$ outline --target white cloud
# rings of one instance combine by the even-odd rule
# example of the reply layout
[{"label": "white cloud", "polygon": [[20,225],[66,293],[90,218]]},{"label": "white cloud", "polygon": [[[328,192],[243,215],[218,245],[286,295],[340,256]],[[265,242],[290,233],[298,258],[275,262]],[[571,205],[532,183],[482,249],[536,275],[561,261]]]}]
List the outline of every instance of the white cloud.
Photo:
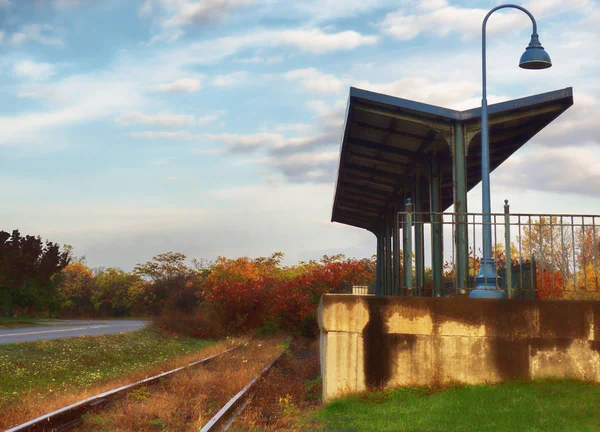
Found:
[{"label": "white cloud", "polygon": [[259,56],[252,56],[254,57],[242,58],[235,60],[241,63],[252,64],[257,64],[262,63],[271,65],[280,63],[284,61],[284,57],[280,56],[265,57]]},{"label": "white cloud", "polygon": [[337,162],[339,158],[339,152],[335,151],[328,151],[324,152],[316,152],[300,154],[291,155],[284,158],[278,159],[275,163],[280,166],[287,165],[294,165],[299,163],[306,164],[316,164],[324,162],[329,162],[333,161]]},{"label": "white cloud", "polygon": [[296,2],[290,2],[296,10],[296,13],[304,14],[308,15],[311,20],[315,22],[320,22],[343,18],[358,16],[377,10],[389,4],[396,5],[399,1],[385,0],[371,0],[367,1],[361,0],[304,0]]},{"label": "white cloud", "polygon": [[78,6],[84,3],[89,3],[92,1],[88,0],[54,0],[54,4],[59,7],[69,7]]},{"label": "white cloud", "polygon": [[[41,84],[33,85],[21,89],[21,96],[30,97],[39,97],[48,96],[50,99],[44,111],[28,111],[0,116],[0,144],[5,146],[62,148],[65,142],[64,136],[66,129],[70,126],[104,118],[114,118],[117,113],[131,111],[145,105],[145,97],[140,79],[148,69],[148,65],[141,62],[131,64],[127,62],[122,63],[116,62],[111,68],[90,74],[74,75],[51,82],[46,85]],[[53,70],[44,67],[41,69],[34,65],[26,63],[18,68],[21,74],[41,76],[41,71],[48,73]],[[161,76],[168,65],[159,65],[155,69],[157,75]]]},{"label": "white cloud", "polygon": [[[590,146],[567,146],[560,148],[553,148],[529,152],[525,155],[513,156],[505,162],[502,171],[496,175],[496,180],[500,185],[517,190],[525,190],[542,191],[558,193],[584,195],[596,198],[600,187],[600,146],[596,145]],[[536,169],[530,169],[533,165]],[[564,173],[569,175],[560,175]]]},{"label": "white cloud", "polygon": [[153,36],[147,44],[149,47],[157,43],[162,42],[172,43],[177,41],[183,36],[184,32],[179,29],[168,29],[163,31],[157,35]]},{"label": "white cloud", "polygon": [[339,93],[343,91],[346,86],[344,82],[333,75],[323,73],[313,68],[308,68],[306,69],[299,69],[288,72],[284,74],[284,77],[289,80],[300,81],[301,83],[307,90],[318,93]]},{"label": "white cloud", "polygon": [[332,182],[339,157],[338,151],[312,151],[314,152],[301,153],[289,155],[282,157],[271,157],[261,161],[272,168],[282,172],[286,179],[293,183],[313,183]]},{"label": "white cloud", "polygon": [[181,1],[174,2],[169,0],[166,1],[162,0],[160,3],[167,6],[174,5],[176,9],[175,15],[163,22],[163,27],[179,27],[194,24],[200,25],[210,23],[224,19],[235,9],[253,4],[254,0],[203,0],[195,2]]},{"label": "white cloud", "polygon": [[0,31],[0,43],[1,45],[4,39],[4,32]]},{"label": "white cloud", "polygon": [[[330,181],[335,170],[331,155],[324,156],[325,153],[336,152],[339,144],[339,136],[343,122],[343,117],[345,102],[342,100],[332,104],[321,101],[315,101],[310,104],[315,113],[313,125],[295,124],[287,124],[275,125],[272,132],[268,131],[246,134],[225,133],[219,134],[206,133],[196,134],[186,131],[182,131],[175,133],[149,131],[129,134],[138,138],[155,139],[160,138],[178,140],[196,140],[204,142],[210,142],[223,145],[221,147],[203,148],[193,150],[192,154],[212,155],[243,154],[262,151],[268,156],[253,160],[241,160],[236,163],[256,163],[266,165],[272,170],[283,173],[285,179],[297,182],[306,181]],[[314,170],[306,170],[310,161],[315,162]],[[284,135],[287,132],[300,135],[288,137]],[[295,163],[301,167],[295,170]],[[301,173],[311,171],[310,175]],[[311,156],[311,152],[315,152],[316,156]]]},{"label": "white cloud", "polygon": [[[587,144],[600,146],[600,136],[598,132],[598,125],[600,125],[600,105],[597,100],[591,96],[576,92],[574,95],[574,105],[544,129],[539,136],[535,136],[535,143],[542,146],[558,148],[564,146],[581,146]],[[598,153],[598,159],[600,159],[600,147]]]},{"label": "white cloud", "polygon": [[[266,156],[251,160],[241,161],[238,163],[262,165],[266,167],[267,182],[316,183],[332,182],[337,166],[339,141],[343,119],[345,104],[344,99],[334,103],[327,103],[323,101],[313,101],[307,104],[309,109],[314,112],[314,116],[312,125],[296,124],[283,124],[277,125],[272,129],[278,132],[272,134],[270,145],[266,146]],[[289,137],[283,137],[284,132],[292,132],[300,135]]]},{"label": "white cloud", "polygon": [[566,2],[563,0],[529,0],[524,6],[534,14],[534,16],[542,16],[551,13],[556,13],[565,12],[570,10],[576,12],[582,12],[584,13],[588,10],[595,7],[593,0],[570,0]]},{"label": "white cloud", "polygon": [[56,73],[55,68],[52,64],[40,62],[36,62],[29,60],[23,60],[18,62],[14,66],[14,72],[19,78],[37,80],[44,80],[49,78]]},{"label": "white cloud", "polygon": [[0,7],[9,7],[11,4],[10,0],[0,0]]},{"label": "white cloud", "polygon": [[171,82],[160,84],[155,86],[155,90],[161,92],[184,93],[192,93],[197,91],[202,88],[202,84],[200,80],[195,78],[180,78],[182,79],[177,79]]},{"label": "white cloud", "polygon": [[[432,34],[443,37],[455,32],[464,39],[479,37],[483,20],[490,9],[463,7],[451,5],[447,0],[422,0],[409,7],[404,6],[396,11],[387,14],[384,19],[379,25],[384,32],[397,39],[404,40],[410,40],[420,34]],[[561,0],[534,0],[524,5],[528,9],[539,19],[548,13],[569,10],[580,13],[592,7],[593,3],[589,0],[576,0],[572,2],[565,2]],[[523,13],[509,9],[505,9],[494,13],[487,24],[487,34],[504,32],[518,28],[526,28],[531,25],[530,19]]]},{"label": "white cloud", "polygon": [[[480,34],[483,19],[489,10],[477,8],[466,8],[449,5],[447,1],[437,1],[437,7],[434,8],[431,2],[423,2],[411,13],[407,13],[406,9],[401,9],[387,14],[385,19],[379,24],[383,31],[397,39],[404,40],[412,39],[421,33],[427,33],[439,36],[446,36],[450,33],[457,33],[465,39],[473,38]],[[517,13],[506,14],[499,11],[488,24],[488,32],[492,33],[513,28],[519,25],[526,24],[528,19],[524,14]]]},{"label": "white cloud", "polygon": [[54,31],[53,27],[47,24],[29,24],[21,27],[19,31],[12,34],[11,41],[14,45],[19,45],[27,41],[35,41],[47,45],[51,45],[62,46],[64,43],[61,38],[53,35]]},{"label": "white cloud", "polygon": [[280,124],[275,126],[274,130],[278,132],[284,132],[293,131],[297,133],[301,133],[309,131],[313,126],[307,124],[301,123],[288,123],[286,124]]},{"label": "white cloud", "polygon": [[221,148],[205,149],[194,150],[193,154],[208,154],[243,153],[253,152],[262,148],[268,148],[280,144],[284,141],[284,137],[279,133],[261,132],[247,135],[230,133],[217,134],[207,133],[196,134],[185,130],[179,131],[153,131],[133,132],[128,135],[135,138],[150,139],[191,140],[207,141],[225,145]]},{"label": "white cloud", "polygon": [[214,122],[222,116],[223,112],[219,112],[221,113],[205,115],[197,118],[196,121],[197,124],[204,125]]},{"label": "white cloud", "polygon": [[[38,83],[26,81],[18,89],[18,96],[24,98],[45,98],[44,108],[37,111],[26,111],[0,116],[0,145],[6,146],[62,148],[69,142],[66,138],[70,126],[103,119],[110,121],[126,112],[140,112],[146,114],[157,114],[145,112],[158,95],[147,90],[178,91],[188,92],[197,90],[201,85],[202,74],[184,75],[186,63],[164,62],[162,57],[157,56],[143,57],[135,56],[121,51],[111,63],[91,73],[74,75]],[[31,77],[41,78],[54,74],[54,68],[30,61],[20,62],[10,65],[11,72],[24,78]],[[196,125],[205,125],[217,119],[225,112],[214,112],[196,117]]]},{"label": "white cloud", "polygon": [[195,117],[191,115],[175,114],[163,113],[152,115],[147,115],[140,112],[128,112],[116,118],[117,123],[122,126],[128,126],[137,124],[150,125],[169,127],[180,127],[186,125],[194,124],[196,121]]},{"label": "white cloud", "polygon": [[[473,107],[472,98],[478,95],[480,91],[480,84],[474,81],[459,80],[455,81],[445,81],[435,82],[425,78],[411,77],[385,83],[375,83],[368,81],[354,81],[354,86],[367,90],[403,98],[436,105],[448,108],[459,109],[467,109]],[[489,103],[494,103],[498,101],[498,97],[488,96]]]},{"label": "white cloud", "polygon": [[60,144],[48,139],[50,131],[56,131],[62,128],[88,121],[95,118],[101,118],[108,115],[112,115],[117,108],[121,108],[127,104],[135,104],[137,95],[133,94],[129,88],[119,83],[114,85],[106,84],[98,87],[87,96],[76,103],[70,103],[63,107],[46,112],[39,112],[21,113],[10,116],[0,116],[0,144],[5,145],[22,146],[23,144],[39,146],[60,146]]},{"label": "white cloud", "polygon": [[160,158],[154,159],[151,163],[151,165],[155,166],[166,165],[166,164],[175,159],[172,157],[162,157],[164,158]]},{"label": "white cloud", "polygon": [[202,135],[194,134],[188,131],[144,131],[142,132],[132,132],[128,135],[134,138],[153,139],[185,140],[192,140],[201,139]]},{"label": "white cloud", "polygon": [[327,33],[317,28],[305,28],[307,29],[284,30],[274,30],[258,29],[244,35],[228,36],[192,44],[183,49],[164,51],[162,61],[180,64],[211,64],[244,50],[254,48],[271,48],[283,46],[292,46],[302,51],[314,54],[323,54],[343,50],[351,50],[361,46],[373,45],[377,43],[379,37],[363,35],[355,31],[346,31],[334,33]]},{"label": "white cloud", "polygon": [[245,71],[239,71],[220,75],[214,77],[212,81],[212,86],[223,87],[227,87],[239,85],[243,84],[247,77],[248,73]]},{"label": "white cloud", "polygon": [[[128,112],[120,116],[115,119],[118,124],[125,127],[138,124],[145,125],[167,127],[179,127],[189,125],[205,125],[213,122],[219,118],[222,114],[222,113],[211,114],[198,117],[193,115],[162,113],[151,115],[144,114],[137,111]],[[172,137],[176,137],[179,135],[169,135]],[[180,136],[188,136],[184,134]]]},{"label": "white cloud", "polygon": [[139,15],[143,17],[147,17],[151,15],[153,11],[153,0],[143,0],[143,1],[139,7],[138,10]]},{"label": "white cloud", "polygon": [[60,97],[50,89],[46,89],[38,91],[19,91],[16,96],[21,99],[27,99],[48,100],[52,100],[57,99]]},{"label": "white cloud", "polygon": [[226,151],[230,153],[242,153],[251,152],[263,148],[273,146],[282,142],[284,138],[281,134],[265,132],[255,133],[256,134],[243,135],[230,133],[218,134],[203,134],[204,138],[210,141],[221,143],[226,145]]},{"label": "white cloud", "polygon": [[366,36],[354,31],[345,31],[337,33],[325,33],[318,29],[302,29],[300,30],[290,30],[281,32],[281,43],[294,46],[304,51],[319,54],[341,50],[351,50],[360,46],[376,44],[378,40],[377,36]]}]

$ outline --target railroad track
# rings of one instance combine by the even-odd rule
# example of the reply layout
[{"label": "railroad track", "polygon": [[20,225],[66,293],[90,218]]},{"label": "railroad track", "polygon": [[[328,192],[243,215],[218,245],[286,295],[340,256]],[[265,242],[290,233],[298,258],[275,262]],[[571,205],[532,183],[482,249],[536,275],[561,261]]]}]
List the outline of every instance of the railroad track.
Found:
[{"label": "railroad track", "polygon": [[283,351],[271,362],[255,377],[241,390],[222,407],[200,430],[200,432],[210,432],[225,431],[234,422],[237,417],[243,410],[251,399],[254,393],[255,388],[259,380],[265,376],[269,371],[279,360],[286,351]]},{"label": "railroad track", "polygon": [[[89,411],[103,406],[115,401],[124,396],[129,392],[142,386],[156,383],[163,379],[188,368],[207,363],[214,359],[241,347],[237,346],[181,367],[105,392],[36,418],[20,425],[8,429],[4,432],[18,432],[63,431],[81,425],[83,415]],[[253,396],[256,385],[260,379],[266,375],[271,368],[281,357],[285,351],[283,351],[272,361],[240,391],[222,407],[216,415],[199,430],[203,432],[225,431],[242,411]]]}]

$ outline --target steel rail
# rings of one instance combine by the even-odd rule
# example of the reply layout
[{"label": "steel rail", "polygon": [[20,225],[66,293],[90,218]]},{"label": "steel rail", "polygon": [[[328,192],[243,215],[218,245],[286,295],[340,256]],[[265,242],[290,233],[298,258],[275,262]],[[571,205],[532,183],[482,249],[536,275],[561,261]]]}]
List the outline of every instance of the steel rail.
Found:
[{"label": "steel rail", "polygon": [[254,394],[253,390],[259,380],[264,377],[282,356],[286,352],[284,350],[241,390],[224,405],[198,432],[207,432],[226,431],[236,418],[244,409]]},{"label": "steel rail", "polygon": [[20,425],[8,429],[4,432],[14,432],[55,431],[63,431],[80,423],[82,415],[89,409],[105,404],[111,400],[123,395],[128,391],[145,384],[153,383],[163,378],[190,367],[209,362],[215,358],[238,348],[242,345],[239,345],[216,354],[163,373],[111,390],[99,394],[54,411],[43,415]]}]

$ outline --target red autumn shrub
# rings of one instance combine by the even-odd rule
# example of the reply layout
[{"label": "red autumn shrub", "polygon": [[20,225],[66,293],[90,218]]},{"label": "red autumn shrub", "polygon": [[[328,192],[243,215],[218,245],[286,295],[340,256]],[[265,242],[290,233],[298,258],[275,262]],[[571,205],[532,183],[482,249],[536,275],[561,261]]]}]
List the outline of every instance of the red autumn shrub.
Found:
[{"label": "red autumn shrub", "polygon": [[342,292],[345,283],[363,284],[372,282],[374,275],[374,264],[372,260],[347,259],[341,255],[331,257],[325,256],[320,262],[314,261],[306,262],[290,267],[284,267],[280,264],[284,254],[276,253],[270,257],[251,259],[247,258],[229,259],[220,257],[210,270],[210,274],[205,278],[202,294],[204,301],[218,305],[223,314],[222,320],[232,332],[253,329],[266,324],[280,329],[291,330],[300,330],[306,333],[314,333],[316,326],[316,310],[321,295],[330,292]]},{"label": "red autumn shrub", "polygon": [[560,299],[564,298],[564,282],[562,273],[559,271],[550,271],[545,270],[541,271],[536,271],[536,297],[539,299]]}]

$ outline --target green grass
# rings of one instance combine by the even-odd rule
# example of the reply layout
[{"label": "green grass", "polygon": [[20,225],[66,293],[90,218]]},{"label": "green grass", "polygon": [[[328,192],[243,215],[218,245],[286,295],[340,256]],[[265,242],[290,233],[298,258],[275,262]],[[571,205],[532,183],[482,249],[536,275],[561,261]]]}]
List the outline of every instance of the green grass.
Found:
[{"label": "green grass", "polygon": [[192,353],[213,343],[208,341],[184,337],[169,337],[164,333],[155,330],[145,329],[134,332],[100,336],[50,340],[26,343],[0,345],[0,407],[19,399],[24,394],[30,392],[45,394],[67,390],[75,390],[170,360],[179,355]]},{"label": "green grass", "polygon": [[331,402],[304,422],[305,425],[312,424],[324,430],[353,431],[489,431],[493,432],[510,431],[600,431],[600,386],[595,384],[569,381],[538,381],[529,383],[512,382],[496,385],[462,386],[436,391],[425,388],[409,388],[351,396]]}]

